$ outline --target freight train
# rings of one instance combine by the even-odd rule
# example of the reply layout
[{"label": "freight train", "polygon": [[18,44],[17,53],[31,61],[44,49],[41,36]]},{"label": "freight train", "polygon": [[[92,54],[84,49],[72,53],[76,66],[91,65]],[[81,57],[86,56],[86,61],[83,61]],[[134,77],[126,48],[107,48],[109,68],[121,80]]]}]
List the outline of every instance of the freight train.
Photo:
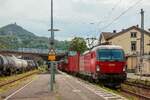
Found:
[{"label": "freight train", "polygon": [[126,62],[125,55],[123,50],[120,46],[112,45],[103,45],[95,47],[94,48],[82,54],[76,53],[78,52],[69,51],[64,63],[59,64],[58,69],[59,69],[66,72],[79,75],[93,81],[100,81],[105,84],[110,85],[117,86],[121,83],[125,81],[127,76],[126,75]]},{"label": "freight train", "polygon": [[6,76],[18,73],[22,73],[22,72],[31,70],[36,68],[37,66],[37,64],[32,60],[27,60],[19,59],[14,56],[8,56],[0,55],[0,76],[5,75]]}]

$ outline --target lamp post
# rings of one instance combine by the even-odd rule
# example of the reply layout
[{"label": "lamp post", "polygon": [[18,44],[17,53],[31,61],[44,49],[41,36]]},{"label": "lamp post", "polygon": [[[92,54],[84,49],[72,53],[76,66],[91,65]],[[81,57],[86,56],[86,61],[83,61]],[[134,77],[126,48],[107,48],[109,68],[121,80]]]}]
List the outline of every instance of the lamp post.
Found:
[{"label": "lamp post", "polygon": [[53,91],[53,86],[55,78],[53,77],[55,77],[54,74],[55,74],[54,71],[54,65],[53,61],[55,61],[55,54],[54,41],[54,36],[53,23],[53,0],[51,0],[51,29],[47,31],[51,31],[51,36],[50,43],[50,47],[48,57],[49,62],[48,65],[49,66],[51,67],[49,67],[50,69],[51,76],[50,81],[50,90]]},{"label": "lamp post", "polygon": [[50,81],[50,90],[53,91],[53,85],[55,82],[55,70],[54,72],[55,68],[54,63],[56,62],[54,62],[56,59],[55,46],[54,31],[59,31],[59,29],[54,29],[53,26],[53,0],[51,0],[51,29],[47,30],[50,31],[51,31],[50,46],[48,57],[48,62],[49,60],[48,66],[51,66],[49,67],[50,69],[51,76]]}]

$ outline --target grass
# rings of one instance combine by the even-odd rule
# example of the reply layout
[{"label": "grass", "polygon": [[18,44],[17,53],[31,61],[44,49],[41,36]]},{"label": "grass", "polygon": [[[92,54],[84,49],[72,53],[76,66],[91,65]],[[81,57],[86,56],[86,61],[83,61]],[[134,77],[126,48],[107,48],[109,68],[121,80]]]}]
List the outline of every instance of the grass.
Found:
[{"label": "grass", "polygon": [[47,65],[43,65],[38,67],[39,72],[43,73],[48,71],[48,69]]},{"label": "grass", "polygon": [[38,72],[38,70],[32,70],[34,71],[25,72],[27,73],[18,74],[11,76],[4,77],[0,77],[0,84],[1,84],[12,81],[12,80],[16,80],[17,79],[25,76],[33,73]]}]

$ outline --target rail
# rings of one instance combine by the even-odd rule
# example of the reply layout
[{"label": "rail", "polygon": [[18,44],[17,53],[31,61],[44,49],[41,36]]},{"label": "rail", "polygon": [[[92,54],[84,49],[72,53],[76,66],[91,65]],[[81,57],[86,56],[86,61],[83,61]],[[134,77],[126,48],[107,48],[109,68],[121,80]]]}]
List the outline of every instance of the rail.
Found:
[{"label": "rail", "polygon": [[[138,84],[137,82],[137,84],[126,81],[127,82],[123,83],[120,90],[121,90],[121,92],[127,93],[129,95],[137,97],[141,99],[142,100],[150,100],[150,87],[148,86],[142,85],[144,84]],[[124,85],[126,86],[123,86]]]}]

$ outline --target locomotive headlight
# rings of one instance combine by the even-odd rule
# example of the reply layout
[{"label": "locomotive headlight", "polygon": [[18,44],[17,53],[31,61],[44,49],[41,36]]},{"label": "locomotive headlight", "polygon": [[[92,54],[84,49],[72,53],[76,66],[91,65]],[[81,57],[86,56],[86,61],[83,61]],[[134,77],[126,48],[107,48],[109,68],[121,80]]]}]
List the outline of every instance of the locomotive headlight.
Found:
[{"label": "locomotive headlight", "polygon": [[97,65],[96,67],[96,71],[99,72],[100,70],[100,66]]},{"label": "locomotive headlight", "polygon": [[126,66],[123,67],[123,72],[127,71],[126,70]]}]

